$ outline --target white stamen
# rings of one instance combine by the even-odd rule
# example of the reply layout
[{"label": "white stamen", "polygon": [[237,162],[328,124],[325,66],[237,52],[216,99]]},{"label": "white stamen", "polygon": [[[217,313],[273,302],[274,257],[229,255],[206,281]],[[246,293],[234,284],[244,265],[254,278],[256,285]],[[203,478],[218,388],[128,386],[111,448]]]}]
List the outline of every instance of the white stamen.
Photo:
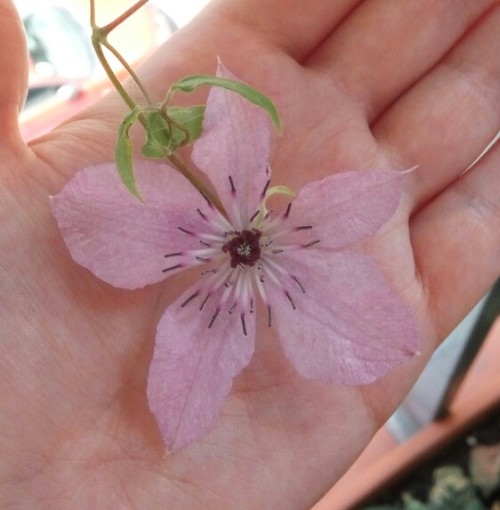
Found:
[{"label": "white stamen", "polygon": [[260,296],[263,301],[267,306],[268,304],[267,294],[266,292],[262,281],[260,275],[256,270],[253,274],[254,278],[254,281]]},{"label": "white stamen", "polygon": [[211,208],[207,216],[207,220],[214,228],[215,232],[223,232],[231,230],[233,228],[229,221],[225,218],[219,210],[215,208]]},{"label": "white stamen", "polygon": [[263,262],[263,270],[265,274],[269,276],[273,283],[275,283],[278,287],[282,287],[281,283],[279,279],[271,269],[270,267],[269,260],[266,258]]},{"label": "white stamen", "polygon": [[275,262],[272,257],[266,257],[265,262],[267,264],[280,273],[284,275],[288,275],[288,272],[279,264]]}]

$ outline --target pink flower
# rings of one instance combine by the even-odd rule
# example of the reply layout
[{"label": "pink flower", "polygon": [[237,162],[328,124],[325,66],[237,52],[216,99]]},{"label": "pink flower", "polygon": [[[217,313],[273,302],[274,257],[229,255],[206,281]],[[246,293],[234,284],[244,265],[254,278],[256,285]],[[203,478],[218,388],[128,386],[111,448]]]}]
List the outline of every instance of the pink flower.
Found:
[{"label": "pink flower", "polygon": [[206,108],[204,134],[194,145],[193,160],[211,181],[227,211],[227,219],[174,170],[164,164],[136,162],[136,181],[144,202],[137,200],[123,186],[112,163],[81,170],[53,200],[53,211],[73,259],[113,286],[131,289],[152,284],[185,269],[200,265],[201,278],[166,309],[158,325],[155,348],[148,381],[148,400],[168,447],[180,448],[201,437],[214,423],[235,376],[249,363],[254,349],[257,309],[264,312],[259,318],[277,331],[287,357],[301,376],[336,384],[358,385],[372,382],[415,354],[418,336],[414,314],[399,296],[388,286],[373,259],[348,247],[373,234],[394,214],[402,193],[404,175],[387,170],[340,173],[304,186],[289,206],[275,215],[264,208],[271,176],[268,164],[270,141],[266,114],[234,93],[216,88],[210,92]]}]

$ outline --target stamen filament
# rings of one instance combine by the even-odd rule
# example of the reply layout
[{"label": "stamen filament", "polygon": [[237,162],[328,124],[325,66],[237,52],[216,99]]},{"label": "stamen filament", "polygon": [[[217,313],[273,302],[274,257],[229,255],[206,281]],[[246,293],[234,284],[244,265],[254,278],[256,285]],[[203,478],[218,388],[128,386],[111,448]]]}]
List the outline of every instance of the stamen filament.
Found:
[{"label": "stamen filament", "polygon": [[245,321],[245,315],[243,314],[240,315],[242,327],[244,335],[247,336],[247,331]]},{"label": "stamen filament", "polygon": [[293,310],[296,310],[296,306],[293,300],[288,291],[285,291],[285,294],[292,306]]},{"label": "stamen filament", "polygon": [[214,323],[215,321],[215,320],[219,314],[221,309],[218,306],[208,326],[208,329],[210,329]]},{"label": "stamen filament", "polygon": [[263,190],[261,194],[261,200],[262,200],[266,197],[266,193],[268,189],[271,182],[271,180],[267,180],[267,181]]},{"label": "stamen filament", "polygon": [[201,304],[199,308],[200,311],[202,311],[206,303],[210,297],[211,296],[211,292],[210,294],[209,292]]},{"label": "stamen filament", "polygon": [[183,266],[182,264],[179,264],[172,266],[162,270],[163,274],[164,273],[175,270],[176,269],[182,268]]},{"label": "stamen filament", "polygon": [[296,276],[292,276],[292,278],[297,284],[302,292],[304,293],[306,292],[305,289],[301,283]]},{"label": "stamen filament", "polygon": [[185,307],[187,304],[197,297],[200,293],[201,292],[197,291],[194,293],[189,297],[181,304],[181,308]]},{"label": "stamen filament", "polygon": [[204,258],[207,256],[215,256],[220,254],[220,249],[214,248],[205,248],[203,249],[198,249],[187,252],[185,254],[195,258],[197,259],[200,258]]},{"label": "stamen filament", "polygon": [[267,264],[280,273],[284,275],[287,275],[288,273],[282,266],[277,263],[271,258],[267,258],[266,261]]},{"label": "stamen filament", "polygon": [[313,241],[312,241],[304,245],[302,245],[303,248],[307,248],[312,246],[320,242],[320,240],[318,239]]},{"label": "stamen filament", "polygon": [[258,291],[261,298],[264,303],[268,304],[267,294],[264,287],[263,282],[260,275],[259,275],[257,271],[256,270],[253,274],[255,283]]},{"label": "stamen filament", "polygon": [[272,271],[269,267],[268,261],[267,259],[263,265],[263,271],[264,271],[266,275],[268,275],[273,282],[274,283],[279,287],[281,287],[281,283],[277,277]]},{"label": "stamen filament", "polygon": [[182,227],[177,227],[178,229],[179,230],[191,236],[195,235],[192,233],[194,232],[188,231],[190,230],[185,229]]},{"label": "stamen filament", "polygon": [[225,243],[226,240],[220,235],[215,235],[203,233],[199,234],[198,235],[198,236],[201,240],[206,241],[210,241],[218,243]]},{"label": "stamen filament", "polygon": [[213,228],[214,232],[224,232],[230,230],[233,228],[226,218],[222,215],[218,209],[211,208],[208,214],[200,213],[205,221]]}]

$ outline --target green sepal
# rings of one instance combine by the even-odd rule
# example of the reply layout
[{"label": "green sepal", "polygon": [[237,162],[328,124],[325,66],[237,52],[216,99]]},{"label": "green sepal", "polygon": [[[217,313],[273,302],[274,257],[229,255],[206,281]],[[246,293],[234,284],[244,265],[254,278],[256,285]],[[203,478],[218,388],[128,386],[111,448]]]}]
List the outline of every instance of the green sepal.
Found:
[{"label": "green sepal", "polygon": [[168,149],[170,134],[169,124],[159,111],[153,111],[144,115],[145,119],[146,141],[141,150],[144,156],[151,159],[160,159],[168,155]]},{"label": "green sepal", "polygon": [[133,195],[142,200],[136,186],[133,167],[132,152],[132,145],[129,134],[129,129],[142,113],[141,107],[136,107],[127,115],[120,125],[118,131],[118,138],[115,150],[115,160],[119,176],[126,187]]},{"label": "green sepal", "polygon": [[171,107],[167,108],[167,115],[177,125],[182,126],[183,130],[172,124],[170,125],[171,129],[171,134],[169,146],[169,150],[173,153],[178,148],[182,146],[191,144],[202,135],[203,129],[203,122],[205,110],[205,105],[197,105],[189,107]]},{"label": "green sepal", "polygon": [[192,75],[184,78],[173,84],[170,89],[167,97],[171,95],[174,91],[179,90],[186,92],[191,92],[201,86],[215,86],[230,90],[237,93],[252,103],[264,109],[268,114],[276,128],[281,131],[281,119],[277,109],[273,102],[266,96],[259,91],[255,89],[243,82],[226,78],[216,77],[208,75]]},{"label": "green sepal", "polygon": [[152,159],[158,159],[170,156],[179,148],[192,143],[201,136],[205,107],[201,105],[189,107],[171,107],[167,109],[165,117],[159,110],[149,112],[145,115],[146,123],[146,142],[142,148],[142,152],[144,156]]}]

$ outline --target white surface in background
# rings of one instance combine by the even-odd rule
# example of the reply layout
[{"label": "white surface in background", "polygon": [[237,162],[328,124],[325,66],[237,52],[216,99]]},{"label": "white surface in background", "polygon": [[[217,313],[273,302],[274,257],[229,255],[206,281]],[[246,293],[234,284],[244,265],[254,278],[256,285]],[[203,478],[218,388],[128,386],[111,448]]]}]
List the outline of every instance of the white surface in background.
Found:
[{"label": "white surface in background", "polygon": [[208,4],[210,0],[150,0],[150,2],[164,11],[176,24],[180,28],[190,22],[202,8]]},{"label": "white surface in background", "polygon": [[483,309],[486,300],[485,296],[471,311],[435,352],[425,369],[398,409],[387,422],[388,428],[396,439],[400,442],[406,440],[432,421],[444,395],[448,388],[452,374],[470,338],[471,333]]},{"label": "white surface in background", "polygon": [[[179,28],[185,25],[195,17],[198,12],[210,2],[210,0],[150,0],[150,2],[159,8],[169,16],[176,24]],[[30,12],[44,4],[50,5],[58,2],[53,1],[37,0],[14,0],[16,5],[22,16],[27,12]],[[63,5],[68,2],[61,0],[58,4]],[[106,0],[97,0],[101,2]]]}]

